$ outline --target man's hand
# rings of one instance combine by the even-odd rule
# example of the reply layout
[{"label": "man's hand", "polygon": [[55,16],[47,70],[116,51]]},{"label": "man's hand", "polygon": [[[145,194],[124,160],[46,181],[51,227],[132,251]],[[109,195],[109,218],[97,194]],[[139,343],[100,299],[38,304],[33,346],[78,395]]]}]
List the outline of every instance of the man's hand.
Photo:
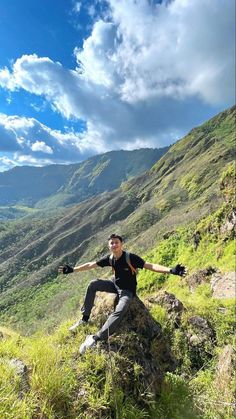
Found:
[{"label": "man's hand", "polygon": [[170,273],[174,275],[185,276],[187,272],[187,271],[186,267],[180,264],[177,264],[176,266],[170,269]]},{"label": "man's hand", "polygon": [[74,272],[74,271],[73,267],[72,267],[68,265],[62,265],[64,266],[60,266],[58,270],[58,273],[61,274],[66,274],[64,275],[69,274]]}]

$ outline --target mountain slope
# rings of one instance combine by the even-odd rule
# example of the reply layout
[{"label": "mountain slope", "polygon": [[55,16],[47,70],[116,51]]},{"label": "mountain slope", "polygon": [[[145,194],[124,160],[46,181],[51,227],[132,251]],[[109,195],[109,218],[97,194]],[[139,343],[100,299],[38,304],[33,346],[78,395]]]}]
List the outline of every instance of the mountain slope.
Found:
[{"label": "mountain slope", "polygon": [[[149,172],[122,185],[122,187],[112,192],[101,194],[69,209],[58,217],[39,219],[29,219],[2,224],[0,234],[1,249],[0,254],[1,310],[7,314],[10,305],[16,307],[24,301],[29,301],[35,293],[52,282],[54,297],[62,285],[60,279],[58,284],[53,282],[56,275],[58,265],[63,262],[76,263],[96,259],[107,252],[106,238],[111,231],[117,231],[124,235],[130,249],[141,254],[156,246],[165,234],[173,232],[178,226],[189,225],[218,208],[222,201],[219,185],[221,175],[227,164],[233,160],[234,152],[233,140],[235,108],[231,108],[194,130],[187,136],[172,147]],[[83,285],[94,273],[83,276]],[[80,292],[75,280],[75,289],[79,296]],[[75,294],[70,292],[70,298],[74,299]],[[196,181],[197,174],[201,180]],[[192,186],[191,179],[195,179]]]},{"label": "mountain slope", "polygon": [[[191,269],[191,274],[184,278],[156,274],[145,270],[138,275],[139,293],[143,301],[134,299],[125,317],[120,331],[109,338],[109,343],[101,342],[83,356],[79,356],[78,349],[87,334],[94,334],[104,321],[104,317],[114,309],[113,295],[97,296],[90,323],[80,329],[72,336],[68,329],[74,320],[69,317],[72,309],[74,313],[79,308],[78,285],[82,286],[81,275],[73,274],[66,277],[61,276],[56,280],[37,288],[27,301],[25,293],[20,302],[11,307],[12,323],[18,315],[28,334],[34,322],[43,322],[42,332],[26,338],[0,325],[0,372],[1,392],[0,417],[34,418],[53,417],[124,418],[179,418],[183,419],[222,418],[234,419],[235,407],[235,351],[233,345],[234,340],[235,310],[234,298],[224,295],[216,296],[214,291],[216,278],[226,281],[228,276],[215,269],[232,269],[233,261],[230,247],[233,243],[235,218],[228,218],[234,197],[234,169],[231,164],[222,176],[220,185],[225,201],[219,210],[190,227],[178,229],[163,240],[144,257],[173,265],[180,259]],[[198,243],[192,246],[191,233],[198,230]],[[60,325],[62,308],[67,321]],[[48,325],[57,326],[48,334]],[[208,268],[200,269],[207,263]],[[46,323],[51,316],[51,323]],[[3,322],[4,313],[0,316]]]},{"label": "mountain slope", "polygon": [[166,201],[170,197],[170,201],[175,199],[179,201],[186,201],[186,199],[193,199],[201,196],[208,189],[208,196],[210,193],[214,194],[217,180],[224,165],[235,158],[235,106],[218,115],[197,128],[193,129],[190,133],[171,147],[166,155],[158,161],[148,173],[128,182],[126,188],[134,188],[137,184],[138,196],[142,199],[148,199],[152,196],[159,198],[165,197]]},{"label": "mountain slope", "polygon": [[160,149],[144,149],[129,151],[115,151],[95,156],[81,163],[68,165],[54,165],[43,167],[17,167],[6,172],[0,173],[0,205],[8,206],[20,204],[40,208],[53,208],[82,201],[91,196],[107,191],[115,189],[124,181],[131,177],[135,176],[150,168],[168,149],[168,147]]}]

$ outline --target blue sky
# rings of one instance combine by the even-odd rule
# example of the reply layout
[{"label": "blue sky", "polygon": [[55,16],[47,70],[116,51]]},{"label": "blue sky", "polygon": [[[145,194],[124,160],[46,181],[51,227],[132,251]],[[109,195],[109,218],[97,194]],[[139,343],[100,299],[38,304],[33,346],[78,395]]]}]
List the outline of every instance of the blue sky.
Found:
[{"label": "blue sky", "polygon": [[92,155],[116,149],[131,149],[143,147],[160,147],[173,143],[191,129],[234,103],[234,70],[235,48],[234,41],[235,17],[233,0],[174,0],[170,1],[138,0],[79,1],[71,0],[1,0],[0,5],[0,171],[19,165],[44,165],[54,163],[70,163],[80,161]]}]

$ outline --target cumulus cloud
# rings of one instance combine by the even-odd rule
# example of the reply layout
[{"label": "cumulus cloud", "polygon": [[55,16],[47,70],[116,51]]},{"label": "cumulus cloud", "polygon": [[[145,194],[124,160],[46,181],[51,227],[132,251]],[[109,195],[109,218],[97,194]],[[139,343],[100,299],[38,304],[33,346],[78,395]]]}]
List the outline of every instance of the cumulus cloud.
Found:
[{"label": "cumulus cloud", "polygon": [[[51,103],[52,107],[68,119],[74,117],[87,121],[87,133],[83,137],[94,150],[103,143],[104,151],[114,148],[130,148],[130,144],[134,145],[142,141],[143,146],[159,145],[169,143],[175,139],[170,137],[172,131],[183,133],[183,127],[190,126],[196,114],[196,108],[194,104],[186,106],[186,102],[177,103],[176,98],[168,98],[150,97],[148,101],[138,101],[132,104],[125,102],[114,89],[103,85],[88,77],[86,73],[80,74],[78,70],[66,70],[58,63],[53,63],[49,58],[39,58],[35,55],[22,57],[15,62],[11,76],[8,83],[12,90],[22,87],[29,92],[44,96]],[[99,140],[99,144],[91,143],[92,139]],[[165,143],[161,143],[165,137]]]},{"label": "cumulus cloud", "polygon": [[[82,62],[86,75],[94,80],[93,74],[89,71],[91,67],[90,58],[94,63],[94,68],[101,66],[106,68],[112,67],[109,74],[119,92],[122,99],[130,103],[135,103],[140,100],[147,100],[153,97],[168,97],[182,100],[187,97],[196,96],[210,104],[226,104],[234,100],[234,4],[231,0],[226,0],[223,5],[221,0],[212,1],[208,0],[176,0],[159,4],[142,0],[135,1],[131,0],[109,0],[111,9],[110,18],[117,33],[113,34],[109,28],[109,23],[103,22],[110,34],[114,47],[110,49],[105,39],[102,50],[97,53],[97,32],[103,35],[105,30],[96,24],[90,37],[85,41],[83,51],[77,54],[78,59]],[[99,82],[104,84],[102,75]]]},{"label": "cumulus cloud", "polygon": [[[140,146],[159,146],[169,144],[195,125],[213,115],[218,109],[234,104],[234,2],[230,0],[214,0],[177,0],[157,2],[145,0],[110,0],[105,2],[106,14],[97,19],[88,38],[84,40],[83,48],[75,48],[74,53],[78,66],[73,70],[66,69],[58,62],[53,62],[49,57],[39,57],[35,54],[23,56],[15,61],[11,69],[7,68],[0,69],[0,86],[11,91],[22,89],[42,97],[50,103],[52,108],[68,119],[75,118],[86,121],[87,131],[81,134],[72,134],[54,133],[48,128],[43,128],[44,136],[36,135],[35,130],[36,122],[30,129],[35,136],[33,146],[27,133],[21,140],[18,127],[17,132],[8,130],[3,145],[11,147],[14,142],[20,147],[28,147],[32,152],[50,154],[53,159],[57,154],[57,147],[64,147],[64,153],[67,157],[119,148],[132,148]],[[74,2],[74,6],[80,12],[82,2]],[[67,152],[66,143],[71,149],[71,153]]]},{"label": "cumulus cloud", "polygon": [[53,153],[53,149],[47,145],[46,144],[44,141],[35,141],[37,142],[33,143],[31,147],[32,151],[37,151],[35,152],[39,151],[43,152],[47,154],[51,154]]},{"label": "cumulus cloud", "polygon": [[0,157],[0,172],[11,169],[12,168],[18,165],[16,161],[13,159],[8,158],[10,157],[4,156],[2,157]]},{"label": "cumulus cloud", "polygon": [[20,148],[20,142],[17,137],[14,131],[9,127],[8,129],[7,125],[5,126],[4,122],[3,122],[0,117],[0,147],[1,151],[11,152],[12,151],[19,150]]},{"label": "cumulus cloud", "polygon": [[24,118],[16,116],[8,116],[0,113],[0,152],[9,152],[13,153],[12,159],[6,158],[5,160],[1,157],[0,165],[12,167],[13,160],[16,166],[24,164],[32,165],[40,165],[51,164],[56,162],[61,163],[75,162],[80,161],[94,154],[104,151],[104,145],[102,141],[95,131],[90,130],[91,134],[91,139],[86,139],[87,134],[72,132],[63,133],[58,130],[53,130],[32,118]]}]

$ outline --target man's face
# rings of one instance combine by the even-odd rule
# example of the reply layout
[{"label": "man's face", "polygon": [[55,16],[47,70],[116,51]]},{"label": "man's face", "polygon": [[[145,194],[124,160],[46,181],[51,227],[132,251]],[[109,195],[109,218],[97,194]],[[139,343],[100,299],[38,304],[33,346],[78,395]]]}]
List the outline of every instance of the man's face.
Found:
[{"label": "man's face", "polygon": [[108,243],[110,251],[113,253],[120,253],[118,252],[122,251],[122,247],[123,245],[121,241],[117,238],[112,238],[114,239],[110,239]]}]

